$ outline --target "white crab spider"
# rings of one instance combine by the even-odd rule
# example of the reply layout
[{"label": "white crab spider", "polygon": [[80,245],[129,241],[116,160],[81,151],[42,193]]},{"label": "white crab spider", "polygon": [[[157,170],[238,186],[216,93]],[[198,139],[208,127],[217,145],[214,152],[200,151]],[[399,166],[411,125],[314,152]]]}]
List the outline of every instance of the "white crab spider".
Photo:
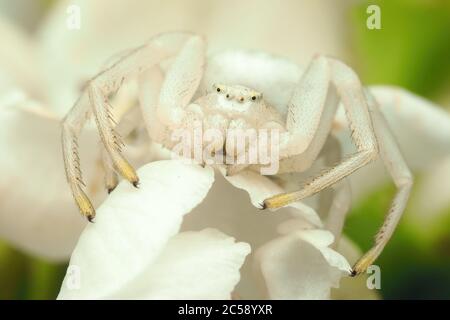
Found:
[{"label": "white crab spider", "polygon": [[[203,75],[205,63],[205,43],[202,37],[188,33],[167,33],[155,37],[146,44],[133,50],[90,80],[86,89],[64,120],[62,139],[66,174],[76,202],[82,214],[91,221],[95,214],[94,208],[82,188],[83,183],[79,163],[77,139],[86,120],[93,114],[104,146],[107,152],[107,189],[113,189],[117,183],[116,172],[136,186],[139,181],[134,169],[121,154],[122,142],[115,130],[107,95],[118,90],[124,80],[146,73],[146,80],[151,85],[146,89],[152,91],[155,98],[150,110],[143,107],[142,112],[151,129],[149,133],[152,139],[170,148],[170,132],[184,126],[188,127],[193,119],[202,120],[205,126],[221,127],[225,130],[231,126],[279,128],[283,133],[280,149],[281,161],[295,161],[295,170],[304,171],[312,165],[328,140],[339,102],[343,105],[357,150],[354,154],[311,179],[298,191],[279,195],[266,199],[263,204],[263,208],[277,208],[310,196],[336,183],[381,155],[384,162],[398,189],[388,214],[376,238],[375,245],[354,266],[353,275],[363,272],[379,255],[390,238],[404,210],[412,185],[412,176],[371,94],[363,88],[355,72],[343,63],[335,59],[319,55],[314,58],[295,87],[287,105],[276,108],[265,102],[263,93],[239,83],[217,84],[212,91],[194,98]],[[171,61],[164,76],[160,66],[163,61]],[[230,167],[230,173],[234,173],[246,167]],[[278,110],[287,107],[287,116],[283,117]]]}]

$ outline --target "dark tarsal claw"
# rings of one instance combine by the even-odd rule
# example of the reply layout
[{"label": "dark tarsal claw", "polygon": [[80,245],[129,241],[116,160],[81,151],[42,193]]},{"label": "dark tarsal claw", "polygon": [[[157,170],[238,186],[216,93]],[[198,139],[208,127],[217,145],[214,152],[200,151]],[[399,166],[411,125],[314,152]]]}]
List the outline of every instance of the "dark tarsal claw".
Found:
[{"label": "dark tarsal claw", "polygon": [[264,201],[260,203],[259,202],[259,207],[257,207],[261,210],[265,210],[267,207]]}]

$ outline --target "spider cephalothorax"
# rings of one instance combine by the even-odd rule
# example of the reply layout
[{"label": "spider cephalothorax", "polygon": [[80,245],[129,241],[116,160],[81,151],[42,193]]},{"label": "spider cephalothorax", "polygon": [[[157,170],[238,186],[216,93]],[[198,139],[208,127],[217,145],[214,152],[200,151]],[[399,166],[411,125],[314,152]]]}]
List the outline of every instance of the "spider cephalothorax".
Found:
[{"label": "spider cephalothorax", "polygon": [[[328,169],[308,179],[301,190],[274,196],[265,200],[263,208],[277,208],[310,196],[341,181],[353,172],[369,163],[380,155],[399,189],[372,249],[357,262],[354,268],[354,274],[364,271],[379,255],[390,238],[403,212],[412,184],[412,176],[390,132],[374,98],[361,84],[355,72],[341,61],[321,55],[316,56],[302,75],[292,64],[283,62],[275,68],[269,66],[261,52],[239,52],[231,56],[226,54],[206,66],[206,44],[202,37],[187,33],[167,33],[155,37],[146,44],[135,49],[101,72],[89,82],[87,88],[65,119],[63,125],[63,146],[67,177],[80,211],[90,220],[94,217],[95,211],[84,191],[79,164],[77,138],[88,116],[93,114],[108,156],[105,159],[107,189],[113,189],[117,183],[117,173],[137,186],[138,178],[134,169],[122,155],[121,148],[123,144],[115,130],[107,95],[117,91],[124,81],[133,77],[140,79],[142,96],[140,106],[152,140],[172,149],[177,146],[172,137],[176,131],[194,132],[195,126],[199,124],[203,130],[215,130],[225,137],[234,129],[272,130],[279,133],[277,146],[280,165],[278,172],[305,172],[317,160],[326,143],[333,140],[332,127],[339,104],[344,110],[352,133],[351,138],[357,151],[336,163],[326,152],[324,158],[330,158]],[[228,165],[230,175],[242,170],[258,168],[258,164]],[[213,153],[221,150],[229,154],[228,146],[223,139],[212,145]],[[225,66],[235,71],[226,73],[232,78],[220,79],[221,69]],[[336,202],[334,215],[341,217],[346,215]],[[212,147],[210,141],[205,141],[201,147]],[[333,201],[340,202],[338,194]],[[244,151],[250,150],[246,145]],[[279,93],[275,98],[274,91]]]}]

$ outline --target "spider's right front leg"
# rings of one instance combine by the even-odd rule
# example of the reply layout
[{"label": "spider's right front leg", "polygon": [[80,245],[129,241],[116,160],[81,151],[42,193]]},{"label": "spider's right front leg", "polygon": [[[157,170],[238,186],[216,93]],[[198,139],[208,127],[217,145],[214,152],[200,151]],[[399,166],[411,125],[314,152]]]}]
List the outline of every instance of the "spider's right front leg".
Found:
[{"label": "spider's right front leg", "polygon": [[[121,154],[122,142],[115,130],[111,107],[108,102],[108,95],[117,91],[122,83],[129,78],[135,76],[167,59],[183,53],[184,59],[190,55],[185,52],[195,51],[196,47],[204,50],[202,37],[186,33],[168,33],[153,38],[149,43],[134,50],[129,54],[121,59],[99,74],[89,82],[87,90],[82,95],[63,122],[63,131],[62,135],[63,145],[63,151],[67,178],[76,202],[82,214],[91,221],[95,215],[95,211],[89,199],[82,189],[83,181],[82,181],[78,151],[77,139],[85,122],[90,115],[92,109],[101,138],[103,144],[110,158],[114,170],[134,185],[138,185],[139,179],[134,169]],[[173,64],[180,65],[179,58]],[[180,76],[175,79],[180,82]],[[175,90],[180,89],[176,85]]]}]

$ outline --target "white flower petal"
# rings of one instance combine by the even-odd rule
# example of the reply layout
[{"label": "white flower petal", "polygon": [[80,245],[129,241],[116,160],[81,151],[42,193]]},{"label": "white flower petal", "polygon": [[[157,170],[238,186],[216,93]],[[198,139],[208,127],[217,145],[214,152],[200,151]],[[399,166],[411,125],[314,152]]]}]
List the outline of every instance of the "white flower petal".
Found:
[{"label": "white flower petal", "polygon": [[[25,98],[8,107],[0,107],[0,148],[2,152],[0,159],[0,188],[1,192],[0,211],[0,237],[23,249],[32,254],[38,255],[48,259],[57,260],[67,259],[75,246],[78,237],[85,224],[84,220],[79,214],[66,181],[62,157],[60,137],[60,122],[38,111],[35,103]],[[97,151],[97,144],[92,143],[97,135],[94,130],[88,130],[79,141],[82,150],[83,171],[89,190],[95,186],[91,184]],[[93,202],[97,203],[98,197]]]},{"label": "white flower petal", "polygon": [[266,282],[266,287],[269,298],[274,299],[328,299],[330,296],[330,291],[332,287],[337,287],[342,276],[348,273],[351,268],[346,259],[333,250],[327,247],[333,240],[333,236],[329,231],[321,230],[304,230],[288,234],[272,241],[259,249],[256,254],[258,258],[261,273]]},{"label": "white flower petal", "polygon": [[[291,217],[290,213],[293,209],[287,208],[283,208],[275,213],[258,209],[250,203],[248,195],[245,191],[235,187],[228,182],[219,172],[216,172],[216,179],[208,195],[202,203],[183,219],[182,231],[196,231],[208,228],[215,228],[239,240],[250,244],[252,249],[256,249],[274,238],[278,236],[276,226]],[[255,284],[256,278],[252,268],[251,257],[245,263],[241,270],[241,279],[236,288],[237,295],[243,299],[253,299],[261,297],[260,293]]]},{"label": "white flower petal", "polygon": [[426,225],[435,221],[439,216],[447,213],[446,209],[450,208],[450,155],[434,164],[433,169],[426,173],[420,181],[414,198],[413,199],[412,209],[407,218],[421,225],[421,228],[425,228]]},{"label": "white flower petal", "polygon": [[[260,207],[265,199],[274,195],[286,192],[281,187],[266,177],[252,171],[244,171],[238,174],[231,176],[225,176],[225,171],[221,167],[221,172],[230,183],[237,188],[247,191],[250,197],[252,204],[256,207]],[[297,218],[302,218],[316,226],[321,227],[322,223],[319,217],[313,208],[310,207],[299,201],[297,201],[287,206],[291,215]],[[276,214],[278,213],[268,211],[268,214]]]},{"label": "white flower petal", "polygon": [[218,53],[210,57],[202,82],[198,91],[201,94],[210,89],[213,84],[220,83],[231,84],[235,83],[247,86],[263,93],[265,101],[279,110],[282,115],[285,115],[287,111],[286,107],[294,89],[301,76],[301,70],[299,66],[289,60],[263,52],[239,50],[230,50]]},{"label": "white flower petal", "polygon": [[[332,288],[331,295],[332,299],[339,300],[372,300],[380,298],[378,289],[368,289],[367,282],[368,274],[362,274],[355,277],[344,277],[342,278],[338,288]],[[353,265],[363,254],[359,248],[349,239],[344,236],[340,239],[337,251],[340,253],[347,259],[349,263]]]},{"label": "white flower petal", "polygon": [[[196,231],[208,228],[215,228],[239,240],[250,244],[252,248],[257,248],[278,236],[276,226],[285,220],[290,218],[292,209],[287,208],[283,208],[275,213],[268,211],[259,210],[250,203],[248,195],[245,191],[234,187],[218,172],[216,172],[216,179],[208,195],[202,203],[183,219],[182,231]],[[244,299],[253,299],[262,298],[258,283],[259,278],[255,277],[250,258],[245,263],[241,270],[242,277],[236,288],[237,295]]]},{"label": "white flower petal", "polygon": [[63,299],[78,298],[106,298],[123,289],[135,278],[149,267],[161,253],[170,238],[178,232],[184,215],[189,212],[203,200],[210,188],[214,179],[213,169],[170,161],[153,162],[137,170],[142,183],[138,190],[125,181],[121,182],[116,189],[98,209],[95,223],[88,225],[82,234],[72,256],[70,264],[79,267],[82,281],[80,290],[70,290],[70,276],[66,276],[62,286],[59,298]]},{"label": "white flower petal", "polygon": [[235,243],[234,239],[215,229],[205,229],[198,232],[183,232],[170,239],[162,253],[151,267],[137,278],[130,287],[133,292],[116,294],[114,298],[161,299],[230,299],[230,295],[240,278],[239,270],[243,264],[245,258],[250,252],[250,246],[245,243]]},{"label": "white flower petal", "polygon": [[332,233],[324,230],[319,230],[305,230],[296,232],[297,236],[315,246],[322,254],[329,264],[329,265],[337,268],[342,271],[346,273],[351,273],[351,267],[348,262],[344,257],[334,250],[328,247],[334,242],[334,237]]},{"label": "white flower petal", "polygon": [[444,156],[450,155],[450,113],[442,108],[423,98],[413,94],[403,89],[385,86],[373,86],[369,89],[380,104],[382,112],[389,124],[400,145],[408,164],[413,168],[417,170],[429,168],[433,161],[439,159]]}]

